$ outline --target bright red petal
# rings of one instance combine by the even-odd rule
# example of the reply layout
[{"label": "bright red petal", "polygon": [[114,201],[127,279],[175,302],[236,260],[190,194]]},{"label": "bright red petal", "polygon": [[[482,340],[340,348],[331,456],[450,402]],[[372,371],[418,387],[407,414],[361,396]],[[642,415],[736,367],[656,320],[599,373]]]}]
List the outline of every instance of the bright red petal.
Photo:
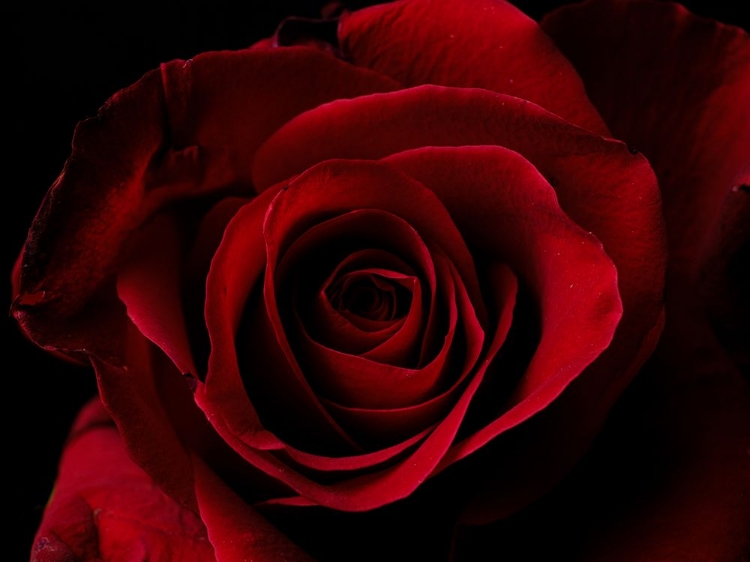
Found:
[{"label": "bright red petal", "polygon": [[164,494],[144,471],[130,461],[116,428],[99,402],[95,401],[84,408],[75,424],[64,451],[57,482],[32,548],[32,559],[41,562],[58,562],[72,560],[91,562],[139,559],[157,562],[170,562],[176,560],[215,561],[214,552],[200,517]]}]

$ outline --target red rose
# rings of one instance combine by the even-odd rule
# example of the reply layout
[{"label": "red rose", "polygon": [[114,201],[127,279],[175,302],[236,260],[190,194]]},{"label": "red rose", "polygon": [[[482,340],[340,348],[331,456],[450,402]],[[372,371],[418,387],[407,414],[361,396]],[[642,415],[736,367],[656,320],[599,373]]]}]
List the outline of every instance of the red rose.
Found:
[{"label": "red rose", "polygon": [[[750,157],[750,49],[746,32],[691,15],[678,5],[648,1],[591,1],[551,13],[540,26],[509,4],[494,0],[407,0],[347,13],[325,21],[288,20],[273,37],[244,50],[210,52],[162,65],[110,99],[95,118],[78,124],[70,157],[35,218],[15,272],[14,314],[29,339],[48,350],[94,365],[101,399],[80,414],[61,465],[58,485],[31,554],[41,560],[146,558],[150,560],[475,559],[494,557],[679,560],[735,560],[747,553],[750,518],[748,448],[750,399],[739,369],[747,368],[747,320],[736,268],[746,254]],[[653,459],[652,448],[672,459],[655,491],[627,482],[591,490],[590,482],[627,467],[644,470],[631,456]],[[640,379],[621,401],[592,455],[560,486],[552,490],[589,448],[618,398],[640,371]],[[523,544],[536,527],[554,543]],[[620,505],[623,513],[600,522],[593,513]]]}]

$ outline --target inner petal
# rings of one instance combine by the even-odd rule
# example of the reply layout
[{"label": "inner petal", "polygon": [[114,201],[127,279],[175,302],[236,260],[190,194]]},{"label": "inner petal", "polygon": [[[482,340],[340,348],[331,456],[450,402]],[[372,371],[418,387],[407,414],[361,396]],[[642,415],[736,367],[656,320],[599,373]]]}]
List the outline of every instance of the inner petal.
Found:
[{"label": "inner petal", "polygon": [[276,275],[276,283],[279,289],[279,306],[292,339],[309,338],[327,347],[348,354],[365,355],[376,361],[397,364],[417,364],[423,357],[423,335],[430,326],[441,323],[434,309],[436,279],[430,251],[411,226],[396,216],[380,210],[357,210],[333,217],[311,228],[296,240],[284,254]]},{"label": "inner petal", "polygon": [[354,323],[359,319],[390,322],[402,318],[409,310],[416,280],[412,277],[407,277],[386,271],[369,269],[348,273],[340,277],[330,286],[326,288],[325,293],[335,309]]}]

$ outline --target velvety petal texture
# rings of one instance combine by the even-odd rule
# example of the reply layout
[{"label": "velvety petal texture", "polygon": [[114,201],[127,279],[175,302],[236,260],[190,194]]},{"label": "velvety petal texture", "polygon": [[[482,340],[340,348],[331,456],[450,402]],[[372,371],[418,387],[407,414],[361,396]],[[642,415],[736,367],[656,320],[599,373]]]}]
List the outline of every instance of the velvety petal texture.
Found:
[{"label": "velvety petal texture", "polygon": [[[695,329],[700,320],[692,325],[700,340],[682,340],[679,354],[670,354],[670,359],[652,360],[613,411],[604,430],[582,462],[560,486],[535,505],[492,526],[463,528],[457,546],[457,560],[477,560],[491,552],[510,557],[591,561],[663,561],[745,560],[750,544],[747,531],[750,526],[749,478],[750,470],[750,394],[747,383],[708,333]],[[536,541],[540,528],[545,529],[545,541]]]},{"label": "velvety petal texture", "polygon": [[[92,353],[110,362],[123,363],[122,352],[117,342],[122,336],[123,309],[112,296],[111,279],[121,262],[130,236],[158,210],[177,200],[234,190],[251,192],[245,165],[264,138],[295,114],[327,101],[397,88],[395,82],[376,73],[349,65],[315,49],[297,47],[200,54],[189,61],[174,61],[146,74],[138,83],[113,95],[96,117],[79,123],[73,141],[73,152],[37,214],[23,251],[13,312],[30,338],[41,346],[80,355]],[[217,87],[228,76],[233,76],[231,88]],[[290,73],[296,74],[292,90],[285,77]]]},{"label": "velvety petal texture", "polygon": [[86,562],[103,562],[138,559],[165,562],[181,559],[202,562],[215,562],[216,558],[201,518],[166,495],[145,472],[129,459],[114,425],[98,400],[86,406],[79,416],[68,439],[60,466],[58,478],[32,549],[32,559],[41,562],[56,562],[71,560]]},{"label": "velvety petal texture", "polygon": [[694,276],[703,261],[708,237],[717,226],[724,198],[733,198],[738,187],[750,183],[750,59],[750,38],[745,30],[695,16],[677,3],[648,0],[589,1],[561,9],[546,17],[542,25],[573,63],[583,79],[588,93],[616,136],[647,156],[659,176],[670,243],[670,270],[674,276]]},{"label": "velvety petal texture", "polygon": [[107,101],[97,117],[78,125],[70,158],[41,206],[13,273],[14,315],[29,338],[45,349],[93,364],[101,399],[85,408],[66,446],[58,482],[34,546],[36,560],[206,560],[419,559],[419,543],[430,540],[429,559],[710,560],[733,562],[749,554],[750,395],[743,371],[750,363],[744,263],[750,236],[750,41],[743,30],[693,16],[678,4],[648,0],[589,0],[554,11],[538,24],[504,0],[398,0],[351,12],[329,5],[325,20],[287,20],[270,38],[238,51],[218,51],[165,63]]},{"label": "velvety petal texture", "polygon": [[373,69],[395,79],[407,87],[428,84],[486,89],[531,101],[572,122],[600,134],[607,134],[607,127],[586,97],[580,79],[570,64],[535,22],[505,0],[476,0],[469,3],[458,0],[418,0],[390,2],[343,15],[339,28],[339,36],[344,54],[357,65]]}]

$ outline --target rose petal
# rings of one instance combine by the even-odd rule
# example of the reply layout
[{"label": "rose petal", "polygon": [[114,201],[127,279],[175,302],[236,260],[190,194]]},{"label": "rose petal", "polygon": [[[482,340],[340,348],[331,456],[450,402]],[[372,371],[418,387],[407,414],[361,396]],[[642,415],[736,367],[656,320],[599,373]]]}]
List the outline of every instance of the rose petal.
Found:
[{"label": "rose petal", "polygon": [[[264,322],[270,322],[280,349],[297,380],[296,387],[304,390],[306,395],[313,395],[287,339],[277,305],[275,278],[275,266],[282,251],[307,229],[325,217],[345,212],[352,208],[376,208],[404,217],[417,231],[448,253],[452,262],[458,268],[471,297],[478,315],[484,315],[478,283],[471,256],[457,231],[450,227],[450,219],[434,196],[419,185],[383,166],[372,162],[353,163],[328,162],[312,168],[278,193],[266,214],[264,229],[267,259],[264,288],[266,316],[261,311],[253,325],[255,329]],[[289,384],[280,385],[281,378],[278,374],[271,378],[259,376],[256,384],[277,385],[274,394],[282,401],[289,392]],[[257,342],[265,350],[274,344],[267,338]],[[280,357],[272,363],[276,365],[284,362]],[[262,356],[253,361],[263,361]]]},{"label": "rose petal", "polygon": [[228,487],[209,469],[199,459],[193,458],[193,465],[195,477],[196,493],[201,518],[205,524],[209,539],[214,548],[217,562],[243,562],[249,560],[261,562],[274,562],[280,560],[291,562],[307,562],[313,559],[268,522]]},{"label": "rose petal", "polygon": [[[670,306],[678,308],[697,297],[705,302],[723,340],[734,349],[735,357],[747,367],[750,363],[748,347],[750,304],[745,297],[738,265],[742,260],[739,249],[749,235],[744,225],[750,223],[750,197],[742,186],[750,183],[750,110],[746,101],[750,96],[750,43],[746,31],[692,15],[678,4],[641,1],[633,2],[590,2],[555,12],[544,20],[544,25],[576,63],[593,98],[604,113],[616,134],[647,155],[658,175],[662,191],[670,245]],[[678,287],[687,283],[693,286],[687,290]]]},{"label": "rose petal", "polygon": [[390,91],[399,87],[393,80],[374,72],[347,64],[317,49],[301,47],[203,53],[188,61],[176,61],[161,65],[171,133],[175,147],[196,147],[201,168],[191,171],[190,177],[200,179],[208,189],[231,185],[248,188],[251,184],[249,163],[258,147],[272,132],[296,114],[326,102],[375,92]]},{"label": "rose petal", "polygon": [[[427,283],[425,299],[430,315],[434,307],[435,275],[429,252],[413,228],[392,214],[376,210],[355,210],[317,224],[297,239],[284,254],[276,274],[277,282],[283,284],[285,279],[299,280],[299,272],[294,268],[325,267],[327,262],[335,262],[352,249],[346,246],[355,242],[370,246],[380,246],[388,249],[354,250],[337,265],[327,279],[323,281],[309,315],[303,320],[299,319],[312,339],[330,347],[327,342],[334,342],[337,350],[362,356],[375,360],[377,354],[384,355],[383,349],[379,347],[390,342],[407,354],[410,350],[409,342],[391,342],[395,334],[405,334],[415,324],[422,325],[422,300],[414,302],[407,317],[396,323],[375,321],[347,315],[333,309],[324,288],[332,282],[334,277],[360,263],[359,269],[377,264],[406,271],[409,276],[417,275],[402,259],[408,259]],[[318,282],[306,276],[302,288],[315,290]],[[435,320],[431,314],[429,322]],[[294,307],[302,306],[299,302]]]},{"label": "rose petal", "polygon": [[[436,360],[426,366],[423,370],[429,369],[439,359],[450,357],[448,365],[456,371],[446,388],[428,399],[414,405],[387,409],[367,406],[350,407],[328,400],[323,401],[338,420],[358,436],[362,436],[371,443],[386,443],[403,438],[439,421],[444,414],[449,411],[456,398],[474,371],[484,343],[484,334],[477,321],[465,288],[456,272],[442,255],[436,254],[436,263],[442,279],[443,298],[448,301],[450,331]],[[503,266],[495,266],[500,272],[497,284],[493,284],[493,289],[501,289],[507,292],[497,295],[500,309],[507,318],[511,313],[515,296],[515,279],[512,283],[504,277],[510,275]],[[460,344],[464,352],[461,358],[452,347]],[[499,346],[503,343],[496,334],[495,345]],[[453,330],[457,320],[461,325],[457,330]],[[425,376],[418,370],[416,376]],[[497,332],[502,333],[504,328],[500,327]]]},{"label": "rose petal", "polygon": [[209,339],[204,317],[204,307],[206,300],[206,284],[211,262],[221,241],[228,223],[241,207],[248,203],[250,199],[228,196],[212,207],[201,220],[194,240],[183,263],[182,283],[183,299],[187,330],[193,356],[201,379],[205,378],[210,347]]},{"label": "rose petal", "polygon": [[441,468],[472,452],[506,430],[545,408],[608,347],[621,316],[622,309],[617,288],[617,271],[596,238],[580,229],[561,210],[551,187],[531,164],[515,153],[502,147],[423,148],[388,157],[386,162],[418,179],[433,190],[444,203],[476,254],[506,263],[531,286],[540,309],[541,339],[530,363],[515,389],[507,411],[498,413],[497,419],[465,441],[455,446],[441,462]]},{"label": "rose petal", "polygon": [[124,337],[125,311],[106,293],[103,304],[95,301],[121,257],[121,251],[130,234],[168,202],[222,189],[242,187],[249,192],[249,166],[255,149],[274,130],[295,114],[327,101],[397,88],[393,80],[342,62],[315,49],[293,48],[204,53],[189,62],[175,61],[145,75],[138,83],[115,94],[93,119],[81,122],[75,131],[72,154],[33,222],[23,254],[19,293],[13,312],[30,338],[41,346],[96,354],[109,362],[122,359],[118,341]]},{"label": "rose petal", "polygon": [[537,167],[555,188],[561,207],[578,224],[596,235],[617,267],[619,289],[625,312],[617,336],[600,361],[601,375],[591,390],[604,411],[608,408],[638,370],[629,368],[627,358],[637,357],[645,336],[658,323],[662,308],[666,251],[658,187],[654,175],[644,157],[630,153],[622,143],[603,139],[571,125],[526,101],[481,90],[461,89],[425,86],[397,92],[334,102],[300,115],[281,128],[259,150],[254,164],[257,187],[297,173],[316,162],[332,158],[380,158],[389,154],[422,146],[501,145],[520,153]]},{"label": "rose petal", "polygon": [[50,189],[31,227],[23,253],[19,295],[14,304],[14,314],[31,339],[42,346],[77,350],[94,348],[108,359],[118,354],[117,345],[108,339],[120,339],[125,309],[119,306],[103,315],[95,304],[87,307],[113,263],[136,217],[143,213],[142,179],[151,157],[162,143],[163,101],[159,71],[151,71],[135,84],[115,94],[101,109],[97,117],[78,123],[73,140],[73,151],[62,172]]},{"label": "rose petal", "polygon": [[294,483],[293,487],[302,493],[302,497],[295,496],[273,500],[275,504],[300,506],[322,504],[319,499],[330,497],[340,509],[347,511],[365,511],[394,501],[412,493],[415,485],[414,479],[419,480],[424,474],[423,470],[444,455],[465,415],[473,397],[482,381],[488,367],[504,342],[510,327],[517,290],[517,279],[506,266],[498,266],[494,271],[496,298],[494,302],[498,321],[496,330],[481,363],[451,411],[447,414],[417,451],[399,464],[382,472],[360,477],[320,490],[303,481]]},{"label": "rose petal", "polygon": [[[420,368],[407,368],[384,364],[362,357],[344,354],[304,339],[301,340],[301,356],[309,361],[312,369],[316,372],[324,389],[329,390],[326,397],[340,405],[371,409],[387,409],[407,407],[421,402],[439,390],[439,383],[445,384],[449,356],[456,354],[451,353],[458,317],[458,311],[455,282],[444,259],[440,259],[436,266],[442,301],[439,305],[448,309],[447,327],[440,351],[433,360]],[[469,306],[467,324],[468,340],[475,344],[467,359],[470,369],[481,350],[484,334]]]},{"label": "rose petal", "polygon": [[[307,323],[315,335],[314,339],[329,347],[335,346],[343,352],[360,355],[375,352],[376,348],[387,343],[394,334],[402,332],[402,328],[407,317],[418,323],[422,323],[422,295],[421,284],[412,271],[409,275],[395,271],[393,267],[406,270],[412,270],[394,255],[382,250],[361,250],[352,254],[339,265],[324,283],[322,288],[315,296],[308,315],[305,320],[298,316],[301,328]],[[341,311],[334,308],[327,294],[327,290],[340,275],[350,275],[354,272],[347,271],[352,265],[357,272],[359,266],[353,264],[377,264],[385,261],[391,264],[391,269],[375,270],[364,270],[374,277],[373,271],[379,271],[384,275],[399,276],[398,281],[402,284],[408,284],[412,299],[407,315],[396,319],[376,320],[362,317],[345,310]]]},{"label": "rose petal", "polygon": [[[388,340],[364,355],[353,355],[314,341],[304,329],[299,330],[300,337],[294,342],[299,345],[298,360],[307,376],[324,395],[339,403],[364,407],[396,407],[416,402],[431,391],[443,371],[456,321],[454,304],[444,341],[440,347],[441,351],[426,365],[414,366],[378,361],[376,353],[383,353],[389,344],[405,343],[404,351],[419,358],[423,341],[415,336],[425,336],[418,330],[421,318],[410,314],[400,330]],[[325,232],[349,239],[355,238],[358,234],[372,239],[372,243],[378,243],[373,233],[387,233],[379,243],[393,244],[392,250],[407,251],[422,271],[426,270],[431,291],[434,295],[436,281],[431,257],[425,244],[411,226],[401,219],[383,211],[364,210],[345,214],[320,224],[308,231],[298,242],[308,239],[308,234]],[[450,309],[454,298],[452,294],[444,294],[441,305]],[[284,278],[283,266],[292,267],[285,258],[276,277]],[[433,295],[431,308],[438,306]],[[301,271],[292,269],[294,275],[299,276]],[[441,280],[438,275],[437,283],[446,283],[446,279]],[[444,277],[449,274],[444,266]],[[416,344],[412,350],[408,343]],[[431,316],[438,313],[431,310]]]},{"label": "rose petal", "polygon": [[[293,411],[305,421],[306,432],[316,434],[316,442],[335,444],[352,442],[323,408],[309,387],[291,367],[275,337],[266,314],[253,311],[252,307],[263,309],[262,296],[247,304],[254,286],[261,281],[267,261],[263,236],[263,222],[270,203],[281,189],[264,193],[240,209],[228,226],[221,244],[214,257],[207,281],[205,312],[207,329],[211,342],[211,351],[205,385],[199,386],[196,395],[197,402],[212,422],[219,417],[229,423],[231,430],[253,447],[264,449],[282,449],[287,446],[277,436],[263,428],[254,404],[248,395],[241,375],[235,339],[243,317],[248,315],[259,320],[253,325],[253,345],[258,345],[265,351],[252,360],[262,362],[254,366],[252,374],[263,373],[266,368],[275,373],[271,383],[284,390],[275,397],[286,405],[282,408],[276,404],[280,413]],[[260,407],[267,406],[266,401],[260,401]]]},{"label": "rose petal", "polygon": [[458,0],[419,0],[384,4],[342,15],[339,31],[340,40],[345,56],[358,65],[368,67],[393,78],[408,87],[426,84],[483,88],[529,100],[573,122],[600,134],[607,134],[606,126],[586,97],[582,83],[572,67],[534,21],[509,3],[495,0],[478,0],[468,3]]},{"label": "rose petal", "polygon": [[[158,386],[170,386],[170,381],[182,384],[187,392],[185,381],[177,380],[183,376],[173,368],[161,373],[159,377],[154,376],[153,359],[151,343],[132,325],[128,331],[128,338],[123,344],[127,351],[128,365],[121,367],[114,366],[92,357],[92,363],[96,371],[100,395],[104,406],[118,425],[123,441],[135,463],[142,468],[172,497],[181,503],[194,508],[195,502],[189,455],[180,439],[161,398]],[[175,407],[181,403],[179,392],[173,392],[170,398]]]},{"label": "rose petal", "polygon": [[[364,207],[384,208],[406,218],[418,230],[445,250],[463,280],[476,282],[473,266],[461,240],[445,226],[451,224],[443,209],[422,187],[379,163],[327,162],[313,168],[289,184],[287,189],[273,190],[274,202],[266,215],[265,226],[268,264],[274,264],[280,247],[287,245],[321,213],[329,214]],[[391,468],[363,477],[348,480],[334,486],[323,486],[296,472],[270,452],[280,445],[274,436],[261,428],[245,395],[237,403],[237,387],[224,386],[217,399],[210,389],[212,377],[210,368],[206,385],[197,385],[196,400],[208,411],[212,424],[227,442],[250,463],[319,504],[347,511],[369,510],[409,495],[432,470],[452,442],[489,361],[487,357],[481,364],[452,410],[412,455]],[[212,343],[225,348],[211,356],[217,371],[228,369],[218,379],[239,378],[232,338],[240,320],[236,303],[242,303],[260,266],[247,266],[252,254],[249,250],[258,249],[256,224],[263,205],[255,206],[251,203],[240,211],[230,225],[213,265],[209,283],[217,283],[209,293],[218,297],[212,306],[207,303],[207,319],[213,326]],[[496,333],[488,355],[494,354],[505,334]],[[273,282],[265,284],[267,303],[273,303]],[[478,302],[472,297],[472,285],[478,292],[478,285],[465,284],[475,310]],[[314,208],[305,204],[306,198],[316,196]],[[398,190],[402,197],[391,197],[390,190]],[[411,204],[417,195],[418,214]],[[273,274],[269,265],[265,273],[272,280]],[[245,259],[232,261],[229,257],[241,255]],[[236,408],[225,408],[234,401]]]},{"label": "rose petal", "polygon": [[179,227],[173,216],[160,214],[135,235],[129,258],[119,271],[117,281],[118,296],[125,303],[130,319],[142,333],[165,352],[183,374],[197,375],[188,338],[181,297],[182,249],[183,244]]},{"label": "rose petal", "polygon": [[319,470],[349,470],[378,465],[411,446],[416,440],[408,442],[371,454],[346,457],[330,457],[305,453],[283,443],[274,435],[262,429],[252,403],[248,398],[239,375],[233,334],[239,326],[243,306],[235,306],[243,301],[243,295],[261,275],[265,264],[265,256],[262,250],[262,220],[269,202],[276,194],[272,189],[239,211],[225,233],[225,238],[215,257],[208,280],[206,308],[206,320],[214,347],[212,368],[222,375],[211,379],[213,373],[209,375],[210,386],[199,385],[196,391],[196,400],[213,421],[222,420],[227,416],[235,416],[238,426],[246,429],[238,432],[244,441],[257,448],[275,450],[303,466]]},{"label": "rose petal", "polygon": [[558,10],[545,18],[543,26],[572,61],[583,78],[588,92],[615,134],[646,155],[659,177],[670,245],[670,274],[678,281],[685,275],[693,277],[705,258],[701,258],[707,239],[719,216],[722,203],[732,188],[750,180],[750,55],[750,41],[746,31],[692,15],[679,4],[644,0],[611,2],[593,0]]},{"label": "rose petal", "polygon": [[97,400],[88,404],[79,415],[63,453],[57,483],[34,541],[31,558],[38,561],[145,559],[164,562],[182,559],[201,561],[215,561],[214,553],[201,520],[194,512],[180,505],[163,493],[146,474],[129,459],[114,425]]},{"label": "rose petal", "polygon": [[462,240],[460,232],[451,227],[452,221],[438,199],[422,186],[388,167],[372,162],[357,162],[341,161],[324,163],[312,168],[305,166],[306,172],[280,192],[271,205],[264,227],[268,249],[269,264],[274,262],[277,255],[304,231],[323,219],[325,214],[340,214],[355,208],[370,208],[383,210],[402,218],[411,225],[420,236],[441,249],[457,269],[481,318],[485,316],[481,308],[481,293],[472,257]]},{"label": "rose petal", "polygon": [[[700,318],[683,318],[693,335],[682,340],[677,353],[652,361],[616,406],[589,454],[559,487],[526,512],[466,536],[466,541],[459,541],[459,553],[471,561],[473,553],[501,552],[510,557],[519,552],[534,559],[573,559],[587,561],[676,560],[690,562],[709,560],[742,560],[750,546],[747,531],[750,520],[750,454],[750,387],[723,353]],[[546,541],[536,541],[540,527],[550,530]]]}]

